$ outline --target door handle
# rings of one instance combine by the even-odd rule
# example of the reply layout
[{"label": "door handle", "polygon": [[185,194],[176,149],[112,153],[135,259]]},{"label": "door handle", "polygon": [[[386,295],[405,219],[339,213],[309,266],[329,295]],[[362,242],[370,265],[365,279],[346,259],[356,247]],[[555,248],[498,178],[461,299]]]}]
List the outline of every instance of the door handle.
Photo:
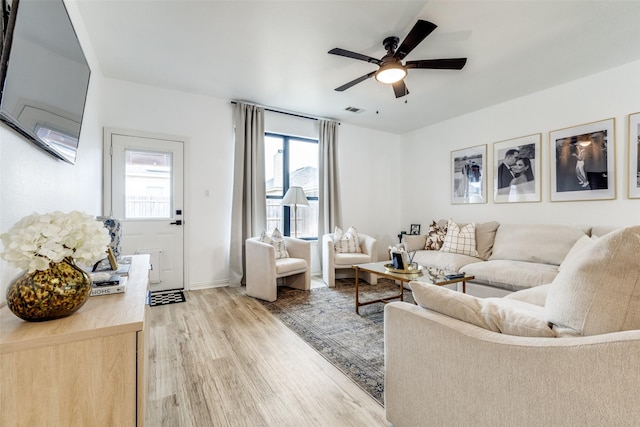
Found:
[{"label": "door handle", "polygon": [[170,225],[182,225],[182,220],[177,220],[175,221],[170,223]]}]

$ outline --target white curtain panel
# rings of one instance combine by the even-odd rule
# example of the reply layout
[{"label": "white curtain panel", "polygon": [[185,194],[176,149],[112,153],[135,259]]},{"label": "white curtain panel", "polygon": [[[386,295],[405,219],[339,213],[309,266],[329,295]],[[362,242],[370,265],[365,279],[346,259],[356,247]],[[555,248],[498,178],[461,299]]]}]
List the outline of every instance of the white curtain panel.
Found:
[{"label": "white curtain panel", "polygon": [[[337,142],[338,144],[338,129],[339,123],[327,120],[319,120],[319,210],[318,233],[319,242],[324,234],[333,232],[336,226],[342,226],[339,184],[338,161]],[[319,243],[318,250],[321,252],[322,247]],[[319,259],[323,259],[320,252]]]},{"label": "white curtain panel", "polygon": [[260,235],[261,231],[266,229],[266,200],[265,177],[264,140],[264,109],[258,106],[237,102],[234,114],[235,146],[232,210],[229,264],[229,279],[231,287],[239,287],[244,283],[245,259],[245,239]]}]

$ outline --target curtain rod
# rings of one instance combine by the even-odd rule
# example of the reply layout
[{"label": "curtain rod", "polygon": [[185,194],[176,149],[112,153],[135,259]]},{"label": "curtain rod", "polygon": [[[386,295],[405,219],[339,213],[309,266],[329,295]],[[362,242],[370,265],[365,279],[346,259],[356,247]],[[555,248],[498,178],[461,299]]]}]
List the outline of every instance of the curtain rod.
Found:
[{"label": "curtain rod", "polygon": [[[278,113],[292,116],[302,118],[314,120],[331,120],[336,121],[332,119],[321,118],[309,116],[306,116],[301,114],[280,110],[279,110],[264,106],[248,102],[243,102],[243,103],[257,106],[262,108],[266,111]],[[236,104],[240,101],[231,101],[231,104]],[[338,122],[337,122],[339,126],[342,123]]]}]

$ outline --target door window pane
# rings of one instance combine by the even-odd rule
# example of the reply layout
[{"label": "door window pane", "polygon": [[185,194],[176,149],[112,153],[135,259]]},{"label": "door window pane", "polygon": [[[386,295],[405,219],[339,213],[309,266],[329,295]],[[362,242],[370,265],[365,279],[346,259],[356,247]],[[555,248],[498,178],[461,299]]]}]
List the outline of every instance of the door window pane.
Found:
[{"label": "door window pane", "polygon": [[167,219],[171,217],[172,165],[172,153],[145,152],[136,150],[125,150],[125,218],[130,219]]}]

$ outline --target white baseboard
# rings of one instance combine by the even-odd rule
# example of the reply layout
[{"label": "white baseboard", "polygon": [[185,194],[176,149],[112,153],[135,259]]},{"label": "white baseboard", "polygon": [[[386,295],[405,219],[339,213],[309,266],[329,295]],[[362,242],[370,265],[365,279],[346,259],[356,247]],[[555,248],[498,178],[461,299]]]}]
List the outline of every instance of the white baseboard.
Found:
[{"label": "white baseboard", "polygon": [[208,282],[204,282],[190,283],[187,290],[192,291],[207,289],[218,288],[223,287],[227,287],[231,284],[228,279],[226,280],[221,280]]}]

